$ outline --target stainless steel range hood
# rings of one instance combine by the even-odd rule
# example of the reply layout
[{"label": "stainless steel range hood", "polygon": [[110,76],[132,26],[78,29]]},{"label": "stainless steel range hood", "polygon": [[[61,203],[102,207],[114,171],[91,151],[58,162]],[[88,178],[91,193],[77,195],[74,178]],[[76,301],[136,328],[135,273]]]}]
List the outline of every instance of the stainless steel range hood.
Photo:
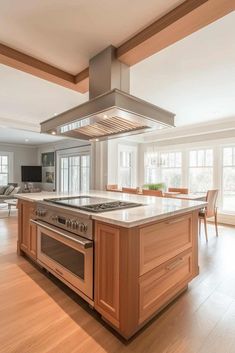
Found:
[{"label": "stainless steel range hood", "polygon": [[115,59],[115,48],[111,46],[100,53],[90,60],[89,69],[89,101],[78,106],[41,123],[41,132],[62,135],[85,140],[103,140],[151,131],[174,126],[174,114],[160,108],[150,103],[133,96],[129,94],[129,67]]}]

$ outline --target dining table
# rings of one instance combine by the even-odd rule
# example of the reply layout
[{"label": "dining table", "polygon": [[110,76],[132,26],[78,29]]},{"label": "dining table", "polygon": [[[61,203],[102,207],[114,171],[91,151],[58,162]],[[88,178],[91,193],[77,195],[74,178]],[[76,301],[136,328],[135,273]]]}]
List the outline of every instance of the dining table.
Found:
[{"label": "dining table", "polygon": [[[185,194],[178,192],[174,192],[166,191],[168,192],[163,192],[163,197],[169,198],[173,198],[185,200],[202,201],[206,201],[206,193],[191,193]],[[118,192],[120,193],[123,192],[121,188],[119,189],[115,189],[109,190],[107,191]],[[138,192],[137,190],[137,194],[142,195],[143,195],[143,193],[141,189]]]},{"label": "dining table", "polygon": [[175,198],[185,200],[202,201],[206,201],[206,193],[193,193],[183,194],[179,192],[163,192],[163,196],[169,198]]}]

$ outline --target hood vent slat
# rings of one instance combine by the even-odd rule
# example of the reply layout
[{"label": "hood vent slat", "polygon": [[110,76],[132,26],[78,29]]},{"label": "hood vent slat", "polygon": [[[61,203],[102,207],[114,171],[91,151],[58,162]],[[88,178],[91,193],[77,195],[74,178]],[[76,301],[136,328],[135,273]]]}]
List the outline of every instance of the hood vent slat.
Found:
[{"label": "hood vent slat", "polygon": [[[136,122],[128,121],[122,118],[118,117],[114,116],[116,117],[109,118],[99,122],[92,125],[82,127],[78,129],[75,129],[74,132],[80,133],[87,136],[90,139],[98,137],[103,137],[108,135],[112,135],[121,132],[127,132],[139,129],[144,129],[148,128],[147,126],[140,124]],[[68,132],[63,133],[66,135],[67,133]]]}]

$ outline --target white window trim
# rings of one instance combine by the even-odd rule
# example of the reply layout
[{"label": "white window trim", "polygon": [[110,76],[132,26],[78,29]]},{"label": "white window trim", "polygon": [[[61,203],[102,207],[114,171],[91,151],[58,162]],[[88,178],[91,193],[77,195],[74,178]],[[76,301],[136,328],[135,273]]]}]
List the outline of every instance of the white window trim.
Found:
[{"label": "white window trim", "polygon": [[[188,172],[187,172],[189,164],[189,151],[192,150],[209,149],[213,149],[213,187],[220,190],[217,204],[219,208],[218,220],[223,223],[235,225],[235,214],[227,211],[226,214],[222,209],[222,197],[223,175],[223,167],[222,163],[223,159],[223,147],[235,147],[235,140],[233,136],[232,138],[216,139],[208,141],[200,141],[184,144],[174,144],[166,146],[158,146],[157,143],[150,143],[142,144],[140,149],[141,153],[140,161],[139,170],[144,170],[144,154],[150,150],[155,150],[156,152],[163,151],[169,152],[174,151],[182,151],[182,185],[188,185]],[[144,176],[142,172],[141,177],[141,184],[144,185]]]},{"label": "white window trim", "polygon": [[61,175],[60,172],[61,167],[60,164],[60,159],[64,157],[70,157],[76,155],[76,156],[89,155],[90,157],[90,178],[89,182],[91,186],[92,176],[92,172],[91,153],[91,147],[89,146],[82,147],[81,145],[81,147],[73,148],[62,150],[60,150],[56,151],[56,190],[60,190]]},{"label": "white window trim", "polygon": [[0,151],[0,155],[3,156],[8,156],[9,165],[8,176],[8,183],[10,183],[15,182],[14,177],[14,154],[15,153],[11,152]]},{"label": "white window trim", "polygon": [[223,167],[224,169],[223,160],[223,149],[227,147],[234,148],[235,148],[235,143],[228,143],[220,146],[220,154],[219,152],[220,158],[220,174],[219,172],[220,178],[220,191],[221,189],[220,196],[220,200],[219,206],[220,204],[220,210],[222,215],[230,215],[235,216],[235,211],[231,211],[224,209],[223,208],[223,201],[222,201],[224,189],[223,191]]},{"label": "white window trim", "polygon": [[[195,169],[199,168],[203,169],[210,168],[212,169],[212,188],[214,188],[215,182],[215,148],[213,147],[200,147],[202,146],[194,148],[194,147],[189,148],[186,150],[187,156],[187,164],[188,170],[186,174],[187,174],[188,181],[187,179],[187,185],[190,191],[190,169]],[[213,156],[212,160],[212,164],[211,166],[205,165],[207,166],[190,166],[190,152],[193,151],[199,151],[201,150],[205,151],[206,150],[212,150],[212,156]],[[200,194],[200,191],[199,192]]]},{"label": "white window trim", "polygon": [[[183,166],[183,158],[184,156],[183,151],[178,148],[176,149],[160,149],[155,151],[157,155],[157,163],[156,168],[159,172],[160,176],[160,179],[162,178],[162,169],[181,169],[181,174],[182,186],[184,182],[183,178],[184,179]],[[165,168],[160,165],[160,155],[164,153],[181,153],[181,167],[169,167]],[[144,184],[148,183],[147,182],[147,180],[144,180]],[[146,167],[145,162],[144,160],[144,168]],[[147,150],[143,152],[145,153],[149,152]],[[162,180],[158,180],[160,181],[158,182],[162,182]],[[145,174],[144,177],[145,179]],[[154,151],[153,152],[154,154]]]},{"label": "white window trim", "polygon": [[120,161],[120,153],[123,152],[131,152],[133,155],[133,161],[131,179],[131,187],[136,187],[137,185],[137,146],[128,145],[122,144],[118,144],[118,186],[121,187],[122,187],[121,182]]}]

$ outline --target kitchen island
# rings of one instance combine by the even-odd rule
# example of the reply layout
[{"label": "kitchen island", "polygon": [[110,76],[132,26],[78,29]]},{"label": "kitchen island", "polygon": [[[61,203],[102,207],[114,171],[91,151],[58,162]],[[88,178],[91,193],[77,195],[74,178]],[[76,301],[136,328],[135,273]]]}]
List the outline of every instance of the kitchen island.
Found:
[{"label": "kitchen island", "polygon": [[[182,292],[187,289],[188,284],[198,273],[198,248],[197,244],[198,230],[198,211],[207,204],[203,202],[190,201],[98,191],[90,191],[87,195],[93,198],[103,198],[128,202],[136,202],[142,206],[99,213],[86,212],[72,208],[48,204],[42,200],[68,196],[55,193],[18,194],[19,222],[18,253],[25,254],[56,276],[80,295],[101,314],[103,319],[107,322],[124,337],[128,339]],[[84,269],[85,273],[79,283],[73,280],[69,270],[66,277],[58,266],[53,268],[53,261],[43,262],[40,257],[45,241],[46,231],[55,240],[54,231],[63,243],[62,229],[69,225],[71,232],[64,231],[64,236],[71,244],[74,249],[75,235],[71,235],[75,228],[83,230],[84,234],[78,230],[79,243],[83,245]],[[66,220],[57,227],[47,225],[47,220],[42,224],[43,217],[48,214],[48,220],[54,217],[58,224],[58,216],[54,216],[55,209],[70,216],[71,220]],[[87,225],[83,223],[77,228],[76,217],[87,219]],[[87,230],[89,237],[85,235]]]}]

